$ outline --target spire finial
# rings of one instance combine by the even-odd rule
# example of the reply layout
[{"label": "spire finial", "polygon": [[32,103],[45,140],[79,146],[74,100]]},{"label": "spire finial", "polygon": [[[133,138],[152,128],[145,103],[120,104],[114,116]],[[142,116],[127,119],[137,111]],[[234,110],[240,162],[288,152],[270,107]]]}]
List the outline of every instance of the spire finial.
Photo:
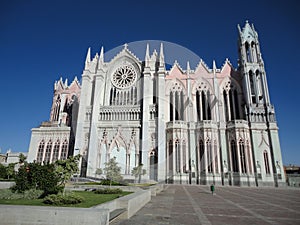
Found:
[{"label": "spire finial", "polygon": [[160,66],[164,66],[165,64],[164,59],[163,44],[164,43],[161,43],[160,48],[160,53],[159,58]]},{"label": "spire finial", "polygon": [[147,43],[146,47],[145,62],[145,66],[148,67],[149,65],[150,56],[149,49],[149,43]]},{"label": "spire finial", "polygon": [[213,62],[213,70],[216,71],[216,64],[214,59]]},{"label": "spire finial", "polygon": [[104,48],[102,45],[100,52],[99,62],[102,63],[104,62]]},{"label": "spire finial", "polygon": [[124,45],[124,49],[128,49],[128,44],[126,42]]},{"label": "spire finial", "polygon": [[91,49],[89,46],[88,50],[85,63],[86,63],[86,64],[91,62]]}]

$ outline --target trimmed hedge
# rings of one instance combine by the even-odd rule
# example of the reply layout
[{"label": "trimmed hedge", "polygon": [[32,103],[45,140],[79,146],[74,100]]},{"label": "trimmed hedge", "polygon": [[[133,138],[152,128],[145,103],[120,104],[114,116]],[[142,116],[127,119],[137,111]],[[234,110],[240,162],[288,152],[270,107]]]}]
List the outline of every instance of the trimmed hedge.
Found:
[{"label": "trimmed hedge", "polygon": [[95,194],[121,194],[123,191],[121,189],[117,188],[112,189],[108,188],[104,188],[106,189],[99,189],[95,191]]},{"label": "trimmed hedge", "polygon": [[64,205],[77,204],[82,202],[85,200],[80,196],[76,195],[75,193],[71,192],[72,193],[67,193],[63,195],[64,194],[55,194],[49,195],[46,197],[44,199],[43,203],[53,205],[59,206],[60,205]]}]

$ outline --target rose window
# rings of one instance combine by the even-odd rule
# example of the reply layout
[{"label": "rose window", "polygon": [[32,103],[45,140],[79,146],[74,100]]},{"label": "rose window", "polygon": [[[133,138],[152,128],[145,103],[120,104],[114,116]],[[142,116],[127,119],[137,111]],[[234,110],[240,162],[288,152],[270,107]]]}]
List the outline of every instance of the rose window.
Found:
[{"label": "rose window", "polygon": [[119,88],[126,88],[131,86],[135,81],[137,77],[136,71],[130,66],[128,65],[124,65],[116,70],[114,74],[113,73],[112,81],[115,86]]}]

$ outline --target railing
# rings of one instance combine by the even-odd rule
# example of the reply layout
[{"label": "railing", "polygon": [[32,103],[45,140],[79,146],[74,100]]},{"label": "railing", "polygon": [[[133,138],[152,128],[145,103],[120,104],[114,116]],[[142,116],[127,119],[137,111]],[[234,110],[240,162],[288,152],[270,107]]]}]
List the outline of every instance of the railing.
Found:
[{"label": "railing", "polygon": [[141,111],[140,106],[112,106],[114,107],[108,106],[104,106],[100,108],[99,116],[99,120],[104,121],[123,120],[131,120],[129,121],[140,120],[141,118]]}]

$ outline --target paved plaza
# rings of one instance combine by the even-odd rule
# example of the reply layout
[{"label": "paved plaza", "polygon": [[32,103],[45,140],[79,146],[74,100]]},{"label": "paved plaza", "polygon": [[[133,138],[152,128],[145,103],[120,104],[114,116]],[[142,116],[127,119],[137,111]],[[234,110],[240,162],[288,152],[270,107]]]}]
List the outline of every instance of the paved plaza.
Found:
[{"label": "paved plaza", "polygon": [[156,196],[152,197],[151,201],[144,207],[128,220],[118,221],[112,221],[110,225],[156,225],[165,224],[176,225],[183,224],[187,225],[198,224],[206,224],[204,225],[215,224],[241,225],[246,224],[266,224],[279,225],[288,224],[293,225],[300,224],[300,190],[288,188],[255,188],[233,187],[216,187],[215,196],[209,190],[209,186],[179,185],[168,185],[165,190]]}]

